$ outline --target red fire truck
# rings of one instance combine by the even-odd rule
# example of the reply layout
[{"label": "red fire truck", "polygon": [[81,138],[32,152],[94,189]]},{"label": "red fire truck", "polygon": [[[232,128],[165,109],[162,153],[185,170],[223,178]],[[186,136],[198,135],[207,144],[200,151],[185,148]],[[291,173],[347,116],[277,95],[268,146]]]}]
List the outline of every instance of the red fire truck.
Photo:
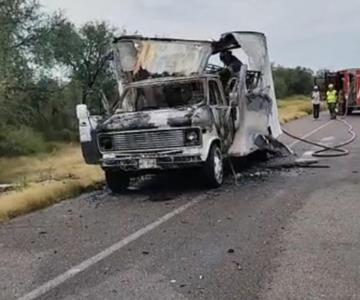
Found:
[{"label": "red fire truck", "polygon": [[335,72],[329,72],[325,73],[325,87],[332,83],[335,87],[339,94],[339,113],[343,115],[346,111],[349,115],[355,110],[360,110],[360,69],[352,68],[354,69],[347,69]]}]

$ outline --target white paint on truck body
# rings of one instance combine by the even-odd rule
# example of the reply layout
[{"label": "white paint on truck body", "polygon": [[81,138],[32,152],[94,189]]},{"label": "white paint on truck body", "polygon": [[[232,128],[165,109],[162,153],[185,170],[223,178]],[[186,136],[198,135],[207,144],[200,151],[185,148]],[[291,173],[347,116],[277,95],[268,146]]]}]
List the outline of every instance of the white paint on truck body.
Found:
[{"label": "white paint on truck body", "polygon": [[[199,127],[202,137],[201,145],[180,147],[177,149],[184,155],[200,155],[202,162],[206,161],[211,145],[215,141],[219,141],[223,154],[238,157],[245,156],[259,149],[255,142],[259,136],[267,136],[278,137],[281,133],[271,67],[265,34],[254,32],[232,32],[222,35],[220,40],[215,42],[168,39],[158,39],[139,37],[121,37],[114,42],[114,63],[119,83],[119,90],[123,91],[122,100],[117,104],[113,114],[107,117],[104,121],[92,123],[91,118],[80,118],[80,142],[90,142],[95,129],[101,134],[110,134],[117,132],[131,134],[131,130],[145,134],[158,130],[175,130],[176,128]],[[210,57],[221,52],[240,48],[246,56],[246,62],[241,69],[239,74],[231,74],[236,83],[231,93],[223,87],[219,73],[209,74],[208,65]],[[192,106],[187,102],[179,106],[173,106],[165,102],[160,104],[161,94],[172,84],[190,84],[197,81],[204,83],[203,99]],[[139,95],[157,105],[154,109],[151,104],[145,109],[138,108]],[[210,87],[215,81],[218,88],[216,103],[212,103]],[[249,72],[258,75],[255,88],[247,83]],[[155,149],[150,148],[141,155],[148,156],[147,152],[159,152],[159,148]],[[111,150],[106,149],[103,158],[109,157]],[[171,123],[185,122],[179,126]],[[132,150],[137,155],[142,151]],[[168,149],[165,141],[164,151]]]}]

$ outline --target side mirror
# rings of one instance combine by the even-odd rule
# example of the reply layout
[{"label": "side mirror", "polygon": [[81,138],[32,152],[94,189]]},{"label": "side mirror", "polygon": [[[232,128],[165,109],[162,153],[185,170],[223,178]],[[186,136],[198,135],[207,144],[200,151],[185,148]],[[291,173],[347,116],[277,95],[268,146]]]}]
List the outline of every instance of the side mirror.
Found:
[{"label": "side mirror", "polygon": [[76,114],[78,119],[80,120],[89,118],[90,115],[89,112],[88,108],[86,104],[80,104],[76,106]]}]

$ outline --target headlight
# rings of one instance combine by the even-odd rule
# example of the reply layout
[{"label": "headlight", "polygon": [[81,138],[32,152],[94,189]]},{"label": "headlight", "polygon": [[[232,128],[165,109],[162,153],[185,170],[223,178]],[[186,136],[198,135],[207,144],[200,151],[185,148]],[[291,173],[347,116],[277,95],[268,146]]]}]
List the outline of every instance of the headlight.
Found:
[{"label": "headlight", "polygon": [[198,140],[199,137],[197,132],[193,131],[192,132],[188,132],[186,135],[186,140],[190,142],[194,142],[194,141]]},{"label": "headlight", "polygon": [[198,129],[190,129],[185,132],[185,141],[187,145],[199,145],[200,143],[200,133]]},{"label": "headlight", "polygon": [[99,141],[99,145],[102,151],[103,150],[112,150],[113,146],[112,139],[110,136],[104,136],[100,137]]}]

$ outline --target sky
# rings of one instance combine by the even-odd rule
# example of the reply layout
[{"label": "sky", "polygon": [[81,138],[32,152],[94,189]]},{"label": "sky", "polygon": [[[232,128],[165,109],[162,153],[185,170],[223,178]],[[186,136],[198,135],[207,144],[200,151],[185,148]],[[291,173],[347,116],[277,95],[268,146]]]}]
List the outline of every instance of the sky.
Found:
[{"label": "sky", "polygon": [[266,33],[268,40],[271,60],[278,64],[291,67],[298,66],[310,67],[315,70],[325,68],[334,70],[353,67],[360,67],[360,0],[352,0],[252,0],[142,0],[39,0],[46,10],[51,11],[61,9],[77,26],[93,20],[104,20],[119,28],[126,28],[128,32],[137,31],[145,36],[152,36],[157,35],[169,37],[201,39],[218,39],[221,33],[232,31],[260,31]]}]

